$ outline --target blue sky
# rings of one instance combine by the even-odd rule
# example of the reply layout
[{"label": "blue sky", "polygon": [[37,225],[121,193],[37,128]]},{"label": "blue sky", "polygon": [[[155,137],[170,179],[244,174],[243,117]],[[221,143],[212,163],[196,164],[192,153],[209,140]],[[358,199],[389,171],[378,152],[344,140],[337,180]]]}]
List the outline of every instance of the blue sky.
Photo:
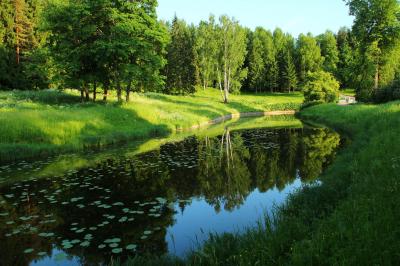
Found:
[{"label": "blue sky", "polygon": [[273,29],[279,26],[283,31],[288,32],[296,36],[301,33],[305,33],[310,32],[316,35],[324,32],[328,29],[336,31],[342,26],[351,27],[353,19],[348,13],[348,8],[343,0],[158,0],[159,4],[158,11],[159,18],[165,20],[171,20],[175,13],[179,18],[187,20],[185,21],[196,24],[201,20],[207,19],[211,13],[217,16],[224,14],[235,17],[243,25],[253,29],[257,26],[262,26],[268,29]]}]

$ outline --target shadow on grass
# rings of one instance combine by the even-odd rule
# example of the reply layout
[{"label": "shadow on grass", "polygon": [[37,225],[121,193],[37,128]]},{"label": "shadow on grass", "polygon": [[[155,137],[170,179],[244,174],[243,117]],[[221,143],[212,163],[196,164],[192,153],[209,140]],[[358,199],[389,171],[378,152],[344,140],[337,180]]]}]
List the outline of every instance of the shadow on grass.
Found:
[{"label": "shadow on grass", "polygon": [[166,95],[162,95],[158,94],[159,95],[152,95],[148,96],[149,98],[175,104],[181,104],[186,106],[186,110],[188,110],[196,115],[206,116],[211,119],[213,119],[226,114],[230,113],[229,109],[233,109],[237,112],[252,112],[263,111],[262,109],[256,108],[250,106],[236,101],[232,101],[225,105],[226,108],[220,108],[212,104],[219,104],[223,105],[224,103],[221,101],[210,101],[208,104],[202,103],[187,102],[185,101],[172,99]]},{"label": "shadow on grass", "polygon": [[74,104],[81,103],[81,100],[80,96],[71,94],[64,91],[52,90],[44,90],[42,91],[25,91],[9,92],[9,96],[12,100],[21,101],[31,101],[37,103],[48,105],[70,104]]},{"label": "shadow on grass", "polygon": [[132,141],[155,137],[161,137],[166,136],[173,132],[164,124],[154,124],[140,117],[135,111],[115,106],[108,108],[99,105],[88,109],[79,109],[73,108],[65,111],[43,110],[32,112],[29,110],[22,110],[16,113],[17,117],[4,117],[3,122],[6,126],[0,129],[0,135],[4,136],[0,142],[0,163],[24,159],[36,159],[39,157],[46,157],[57,154],[79,151],[103,149],[111,145],[122,144]]}]

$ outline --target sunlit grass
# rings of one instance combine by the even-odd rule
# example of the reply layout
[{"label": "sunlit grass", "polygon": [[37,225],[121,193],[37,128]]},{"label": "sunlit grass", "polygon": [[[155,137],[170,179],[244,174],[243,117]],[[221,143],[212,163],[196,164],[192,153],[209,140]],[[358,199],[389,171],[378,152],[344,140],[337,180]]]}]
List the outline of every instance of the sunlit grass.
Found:
[{"label": "sunlit grass", "polygon": [[170,96],[153,93],[143,94],[133,94],[130,102],[120,104],[116,102],[115,95],[111,95],[108,103],[80,103],[80,98],[77,92],[72,91],[62,92],[48,90],[36,92],[0,92],[0,161],[12,160],[22,158],[51,154],[63,151],[81,150],[86,147],[101,146],[154,136],[165,135],[175,132],[177,128],[185,128],[202,123],[226,114],[244,112],[298,109],[303,99],[301,94],[287,94],[232,95],[230,104],[222,104],[218,90],[208,89],[191,96]]}]

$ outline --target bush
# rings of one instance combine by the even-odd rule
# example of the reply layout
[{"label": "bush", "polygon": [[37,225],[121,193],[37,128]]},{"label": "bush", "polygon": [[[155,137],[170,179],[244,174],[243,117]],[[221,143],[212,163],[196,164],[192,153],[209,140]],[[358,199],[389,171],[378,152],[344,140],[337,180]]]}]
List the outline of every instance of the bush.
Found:
[{"label": "bush", "polygon": [[332,74],[322,71],[308,73],[304,87],[304,94],[306,103],[313,102],[322,102],[326,103],[337,102],[339,95],[339,90],[340,86],[338,81],[334,78]]}]

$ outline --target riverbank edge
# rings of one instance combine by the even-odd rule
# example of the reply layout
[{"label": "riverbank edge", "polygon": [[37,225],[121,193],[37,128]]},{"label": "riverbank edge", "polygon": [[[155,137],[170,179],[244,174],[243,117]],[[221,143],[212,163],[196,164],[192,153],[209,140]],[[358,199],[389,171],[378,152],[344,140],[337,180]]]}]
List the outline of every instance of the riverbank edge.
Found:
[{"label": "riverbank edge", "polygon": [[201,129],[210,126],[226,122],[235,119],[250,118],[255,117],[272,116],[291,115],[295,115],[297,112],[294,110],[285,110],[281,111],[273,111],[253,112],[231,113],[208,121],[197,124],[187,128],[179,127],[176,128],[176,132],[186,132]]},{"label": "riverbank edge", "polygon": [[[177,126],[169,131],[165,129],[164,124],[155,124],[148,128],[144,134],[137,136],[134,131],[130,132],[130,136],[124,136],[120,139],[114,140],[104,145],[92,144],[83,145],[79,147],[71,145],[64,145],[60,146],[41,144],[20,145],[16,143],[2,143],[0,146],[0,164],[6,164],[21,160],[41,159],[47,157],[61,155],[75,152],[99,150],[105,149],[119,144],[123,144],[132,141],[137,141],[144,140],[155,137],[165,137],[171,134],[189,132],[204,129],[210,126],[222,123],[235,119],[258,117],[293,115],[293,116],[298,112],[295,110],[279,110],[275,111],[268,111],[248,112],[232,113],[212,119],[208,121],[195,124],[189,127],[183,127]],[[105,136],[98,136],[99,140]]]}]

